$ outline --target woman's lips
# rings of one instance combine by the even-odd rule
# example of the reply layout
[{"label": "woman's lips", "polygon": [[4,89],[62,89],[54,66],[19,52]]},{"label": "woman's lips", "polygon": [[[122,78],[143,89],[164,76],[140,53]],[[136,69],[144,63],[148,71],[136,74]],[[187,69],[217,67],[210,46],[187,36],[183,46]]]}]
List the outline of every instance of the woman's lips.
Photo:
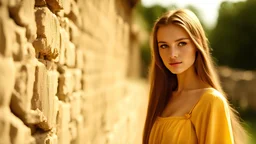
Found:
[{"label": "woman's lips", "polygon": [[175,62],[173,63],[169,63],[169,65],[174,66],[176,66],[182,63],[183,62]]}]

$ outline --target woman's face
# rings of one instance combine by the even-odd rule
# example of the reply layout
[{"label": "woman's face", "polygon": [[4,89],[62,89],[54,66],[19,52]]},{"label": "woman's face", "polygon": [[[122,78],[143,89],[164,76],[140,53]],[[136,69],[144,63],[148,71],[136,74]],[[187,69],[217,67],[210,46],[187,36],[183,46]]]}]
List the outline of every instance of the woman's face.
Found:
[{"label": "woman's face", "polygon": [[187,32],[180,26],[172,24],[168,24],[170,25],[163,26],[158,29],[157,36],[157,40],[159,53],[162,60],[165,66],[174,74],[180,74],[187,70],[188,69],[193,66],[195,60],[196,54],[196,48],[194,44],[190,38]]}]

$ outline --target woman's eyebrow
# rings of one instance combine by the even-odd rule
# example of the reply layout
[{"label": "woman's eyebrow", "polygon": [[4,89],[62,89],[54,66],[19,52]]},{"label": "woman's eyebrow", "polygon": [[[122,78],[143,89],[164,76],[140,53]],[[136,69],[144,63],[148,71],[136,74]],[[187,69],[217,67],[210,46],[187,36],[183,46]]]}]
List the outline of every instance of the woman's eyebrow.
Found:
[{"label": "woman's eyebrow", "polygon": [[[188,39],[190,38],[180,38],[176,40],[175,41],[175,42]],[[158,43],[166,43],[168,42],[162,41],[158,41]]]},{"label": "woman's eyebrow", "polygon": [[188,39],[190,38],[180,38],[176,40],[175,41],[175,42]]},{"label": "woman's eyebrow", "polygon": [[167,43],[164,41],[158,41],[158,43]]}]

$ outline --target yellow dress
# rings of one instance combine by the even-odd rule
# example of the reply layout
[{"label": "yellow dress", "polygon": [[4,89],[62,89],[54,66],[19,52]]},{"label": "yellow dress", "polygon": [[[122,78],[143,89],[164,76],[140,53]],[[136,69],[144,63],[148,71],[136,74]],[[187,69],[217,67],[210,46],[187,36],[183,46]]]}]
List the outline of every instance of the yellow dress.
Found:
[{"label": "yellow dress", "polygon": [[151,131],[149,140],[149,144],[233,144],[234,142],[229,111],[228,104],[226,100],[223,95],[213,88],[208,88],[200,98],[196,105],[191,109],[191,111],[184,116],[176,117],[157,117],[157,118],[153,126]]}]

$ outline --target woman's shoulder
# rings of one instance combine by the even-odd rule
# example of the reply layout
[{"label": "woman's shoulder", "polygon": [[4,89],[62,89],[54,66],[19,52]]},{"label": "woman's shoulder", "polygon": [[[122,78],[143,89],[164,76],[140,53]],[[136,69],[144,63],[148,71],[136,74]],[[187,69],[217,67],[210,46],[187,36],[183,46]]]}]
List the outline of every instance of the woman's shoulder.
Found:
[{"label": "woman's shoulder", "polygon": [[226,100],[225,96],[220,92],[213,88],[210,88],[206,90],[201,97],[201,103],[206,103],[221,102],[225,102]]},{"label": "woman's shoulder", "polygon": [[[213,88],[209,89],[210,90],[205,91],[201,98],[201,99],[198,104],[194,109],[192,112],[192,120],[195,124],[198,119],[205,119],[214,118],[209,115],[214,115],[214,117],[223,117],[223,118],[229,115],[229,104],[227,100],[224,95],[220,92]],[[215,120],[217,120],[216,118]]]},{"label": "woman's shoulder", "polygon": [[206,90],[202,95],[199,102],[198,101],[198,105],[195,107],[195,111],[196,109],[201,111],[204,110],[211,109],[211,107],[222,106],[226,106],[228,104],[227,101],[227,100],[224,95],[220,92],[213,88],[210,88]]}]

